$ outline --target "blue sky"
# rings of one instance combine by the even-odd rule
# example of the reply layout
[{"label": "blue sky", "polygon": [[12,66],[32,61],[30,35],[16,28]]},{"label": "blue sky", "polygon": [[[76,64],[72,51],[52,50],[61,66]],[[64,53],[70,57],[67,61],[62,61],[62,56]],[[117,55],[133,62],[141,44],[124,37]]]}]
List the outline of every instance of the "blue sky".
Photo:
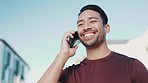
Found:
[{"label": "blue sky", "polygon": [[[107,14],[109,18],[109,23],[111,27],[111,32],[107,35],[107,39],[130,39],[139,37],[143,35],[148,29],[148,24],[147,26],[148,18],[148,4],[147,6],[148,1],[146,0],[121,0],[123,1],[115,0],[89,0],[91,1],[86,0],[82,1],[78,0],[69,1],[71,0],[60,0],[62,1],[56,0],[22,0],[0,0],[0,34],[3,39],[7,41],[22,58],[30,65],[31,69],[29,73],[29,77],[35,77],[28,80],[32,82],[39,80],[38,79],[44,72],[52,62],[56,55],[59,51],[60,47],[60,42],[64,32],[74,30],[78,29],[77,28],[76,22],[77,20],[77,16],[80,9],[82,7],[87,4],[97,4],[102,7]],[[80,44],[76,56],[83,55],[85,54],[85,50],[83,46]]]}]

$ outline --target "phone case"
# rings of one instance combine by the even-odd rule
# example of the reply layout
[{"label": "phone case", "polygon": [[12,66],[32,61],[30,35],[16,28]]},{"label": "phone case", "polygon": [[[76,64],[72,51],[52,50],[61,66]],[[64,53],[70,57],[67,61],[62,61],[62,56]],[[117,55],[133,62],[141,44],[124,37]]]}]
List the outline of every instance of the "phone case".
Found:
[{"label": "phone case", "polygon": [[74,38],[70,38],[69,36],[69,42],[70,48],[72,48],[80,43],[79,38],[77,31],[76,31],[74,35],[73,33]]}]

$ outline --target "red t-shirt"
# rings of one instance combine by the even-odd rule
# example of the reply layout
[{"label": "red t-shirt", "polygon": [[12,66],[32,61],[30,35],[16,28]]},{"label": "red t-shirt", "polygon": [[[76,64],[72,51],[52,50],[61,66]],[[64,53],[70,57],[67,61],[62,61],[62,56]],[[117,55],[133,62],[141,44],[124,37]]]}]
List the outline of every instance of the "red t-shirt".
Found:
[{"label": "red t-shirt", "polygon": [[73,65],[65,69],[64,69],[62,73],[59,81],[62,83],[148,83],[148,72],[144,65],[138,60],[133,58],[130,58],[126,56],[115,52],[111,52],[107,57],[100,59],[96,60],[92,60],[84,59],[81,63],[77,65]]}]

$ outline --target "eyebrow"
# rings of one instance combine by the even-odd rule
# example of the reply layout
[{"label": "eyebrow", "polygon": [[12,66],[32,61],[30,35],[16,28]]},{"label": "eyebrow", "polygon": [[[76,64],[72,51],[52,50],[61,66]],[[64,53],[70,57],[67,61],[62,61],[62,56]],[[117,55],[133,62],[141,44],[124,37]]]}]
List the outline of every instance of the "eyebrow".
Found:
[{"label": "eyebrow", "polygon": [[[88,19],[90,20],[91,19],[100,19],[97,17],[89,17]],[[85,21],[83,19],[78,21],[77,20],[77,25],[80,21],[81,22]]]},{"label": "eyebrow", "polygon": [[81,20],[77,21],[77,25],[79,22],[83,22],[85,20]]},{"label": "eyebrow", "polygon": [[88,19],[100,19],[97,17],[91,17]]}]

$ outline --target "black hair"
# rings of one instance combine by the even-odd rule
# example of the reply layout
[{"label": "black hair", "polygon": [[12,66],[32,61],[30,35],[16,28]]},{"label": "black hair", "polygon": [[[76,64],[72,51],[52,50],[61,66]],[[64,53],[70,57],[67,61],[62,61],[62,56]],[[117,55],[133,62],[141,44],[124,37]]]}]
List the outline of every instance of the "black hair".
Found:
[{"label": "black hair", "polygon": [[97,5],[92,5],[90,4],[85,6],[79,11],[81,12],[77,15],[80,16],[81,13],[86,10],[93,10],[99,13],[103,22],[103,26],[104,25],[108,23],[108,18],[106,14],[102,8]]}]

